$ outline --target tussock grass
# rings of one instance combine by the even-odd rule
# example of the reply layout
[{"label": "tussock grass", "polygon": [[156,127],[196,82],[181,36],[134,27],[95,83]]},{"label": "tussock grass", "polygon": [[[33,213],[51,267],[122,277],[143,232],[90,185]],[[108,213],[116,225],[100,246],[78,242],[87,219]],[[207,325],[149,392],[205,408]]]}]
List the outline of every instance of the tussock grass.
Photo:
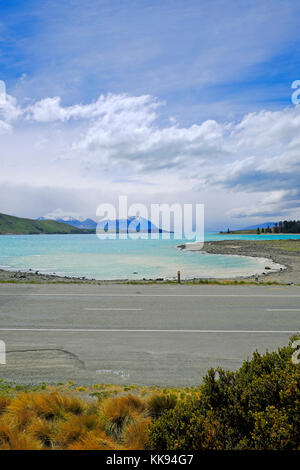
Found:
[{"label": "tussock grass", "polygon": [[150,423],[150,419],[146,417],[146,402],[137,396],[129,395],[112,398],[100,399],[87,402],[74,395],[66,394],[59,391],[48,391],[20,392],[11,398],[4,395],[0,397],[0,450],[25,450],[60,449],[83,450],[108,450],[145,448],[148,442],[148,430]]},{"label": "tussock grass", "polygon": [[47,448],[52,447],[52,439],[54,423],[50,421],[43,418],[37,418],[33,420],[29,424],[26,429],[26,433],[39,441],[42,445],[42,446]]},{"label": "tussock grass", "polygon": [[10,404],[11,400],[9,397],[4,396],[0,396],[0,415],[4,412],[9,404]]},{"label": "tussock grass", "polygon": [[125,428],[129,425],[136,421],[139,415],[143,414],[145,410],[145,405],[143,401],[137,397],[132,395],[127,395],[129,396],[120,397],[108,400],[104,402],[103,407],[103,414],[105,421],[105,427],[108,434],[114,439],[118,442],[122,440],[122,436]]},{"label": "tussock grass", "polygon": [[143,418],[134,421],[128,425],[125,431],[124,435],[123,444],[123,448],[133,450],[148,449],[150,448],[149,437],[149,431],[151,423],[152,422],[150,418]]},{"label": "tussock grass", "polygon": [[15,416],[20,416],[24,411],[31,412],[46,419],[51,419],[58,416],[62,416],[68,412],[75,414],[80,414],[85,409],[86,405],[82,400],[74,396],[67,396],[57,392],[47,394],[36,392],[31,393],[21,393],[8,405],[7,409],[9,413]]},{"label": "tussock grass", "polygon": [[95,430],[86,434],[85,436],[69,445],[68,448],[70,450],[117,450],[121,448],[101,430]]}]

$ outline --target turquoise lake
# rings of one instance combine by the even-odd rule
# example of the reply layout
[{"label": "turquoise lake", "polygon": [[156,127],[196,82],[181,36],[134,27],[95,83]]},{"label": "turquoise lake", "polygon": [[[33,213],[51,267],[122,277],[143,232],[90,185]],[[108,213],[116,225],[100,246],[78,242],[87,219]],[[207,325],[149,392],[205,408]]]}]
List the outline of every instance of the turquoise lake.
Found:
[{"label": "turquoise lake", "polygon": [[[178,269],[182,270],[182,278],[191,278],[196,277],[207,278],[216,277],[220,278],[251,275],[262,273],[266,264],[274,269],[279,268],[267,260],[236,256],[218,255],[195,252],[181,251],[176,247],[186,240],[153,240],[149,239],[105,240],[99,240],[96,235],[8,235],[0,237],[0,268],[25,271],[31,269],[42,273],[92,278],[101,280],[126,279],[175,278]],[[229,239],[233,240],[240,239],[251,240],[300,238],[300,235],[236,235],[222,235],[214,233],[206,233],[205,241]]]}]

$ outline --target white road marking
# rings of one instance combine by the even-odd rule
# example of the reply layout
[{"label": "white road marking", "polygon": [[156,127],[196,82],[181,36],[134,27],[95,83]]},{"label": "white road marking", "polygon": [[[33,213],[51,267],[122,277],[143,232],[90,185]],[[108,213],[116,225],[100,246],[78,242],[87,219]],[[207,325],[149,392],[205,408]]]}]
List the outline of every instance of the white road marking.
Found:
[{"label": "white road marking", "polygon": [[289,334],[298,333],[300,330],[178,330],[166,329],[162,330],[152,329],[89,329],[77,328],[79,329],[71,328],[0,328],[0,331],[14,331],[47,332],[93,332],[114,333],[119,332],[124,333],[247,333],[245,334],[254,333],[258,333]]},{"label": "white road marking", "polygon": [[0,293],[0,296],[25,297],[45,296],[46,297],[83,297],[139,297],[212,297],[222,297],[220,298],[229,297],[234,297],[241,298],[246,297],[253,298],[251,297],[265,298],[263,297],[272,298],[300,298],[300,295],[294,294],[278,294],[274,295],[260,294],[200,294],[82,294],[78,293],[70,294],[59,293],[53,294],[45,294],[41,293],[37,294],[14,294]]},{"label": "white road marking", "polygon": [[143,309],[139,308],[84,308],[84,310],[93,311],[108,311],[106,310],[113,311],[143,311]]},{"label": "white road marking", "polygon": [[296,309],[282,308],[272,308],[270,309],[270,308],[265,310],[270,311],[277,311],[281,312],[282,310],[282,312],[289,311],[296,312],[300,312],[300,308]]}]

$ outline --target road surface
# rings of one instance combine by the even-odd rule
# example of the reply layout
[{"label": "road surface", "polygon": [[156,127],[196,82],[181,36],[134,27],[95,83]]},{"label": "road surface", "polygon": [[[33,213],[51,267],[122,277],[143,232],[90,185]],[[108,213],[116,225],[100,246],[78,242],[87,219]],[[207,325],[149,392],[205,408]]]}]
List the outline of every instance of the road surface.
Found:
[{"label": "road surface", "polygon": [[61,382],[71,380],[79,384],[108,383],[183,386],[198,386],[209,367],[219,366],[235,370],[256,349],[262,352],[287,344],[290,336],[300,330],[300,287],[220,286],[179,286],[105,285],[26,285],[2,284],[0,288],[0,339],[6,343],[6,365],[0,365],[0,379],[22,383]]}]

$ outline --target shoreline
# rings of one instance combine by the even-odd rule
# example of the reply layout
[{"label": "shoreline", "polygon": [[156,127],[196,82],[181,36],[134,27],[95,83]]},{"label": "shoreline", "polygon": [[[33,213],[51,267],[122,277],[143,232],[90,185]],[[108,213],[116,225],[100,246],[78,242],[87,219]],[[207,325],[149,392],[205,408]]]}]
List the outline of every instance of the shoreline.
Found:
[{"label": "shoreline", "polygon": [[[300,233],[285,233],[281,232],[277,233],[268,233],[266,232],[258,234],[254,231],[245,231],[241,230],[239,231],[223,232],[217,232],[219,236],[220,235],[253,235],[262,236],[262,237],[266,235],[267,236],[277,236],[279,235],[292,237],[295,236],[299,236],[300,234]],[[259,240],[258,240],[256,241],[261,241]]]},{"label": "shoreline", "polygon": [[[267,264],[268,260],[281,267],[275,271],[271,266],[261,274],[257,274],[215,278],[200,278],[182,279],[182,283],[218,283],[222,284],[235,283],[261,283],[300,284],[300,240],[233,240],[211,241],[205,242],[204,244],[190,243],[178,245],[177,248],[188,251],[200,251],[210,254],[250,257],[255,258],[259,258]],[[145,279],[132,279],[100,280],[83,277],[76,277],[53,274],[44,274],[37,271],[28,270],[24,271],[18,271],[0,268],[0,283],[11,283],[52,284],[50,283],[87,284],[97,285],[104,284],[177,284],[176,279],[159,278]],[[289,251],[291,243],[293,249]]]},{"label": "shoreline", "polygon": [[251,280],[256,279],[261,282],[265,279],[272,282],[278,282],[284,284],[300,284],[300,239],[254,240],[234,240],[209,241],[204,243],[204,245],[195,243],[180,245],[178,248],[189,251],[201,251],[209,254],[234,255],[265,259],[277,264],[281,265],[283,269],[276,271],[272,271],[256,276],[248,276],[247,279]]}]

